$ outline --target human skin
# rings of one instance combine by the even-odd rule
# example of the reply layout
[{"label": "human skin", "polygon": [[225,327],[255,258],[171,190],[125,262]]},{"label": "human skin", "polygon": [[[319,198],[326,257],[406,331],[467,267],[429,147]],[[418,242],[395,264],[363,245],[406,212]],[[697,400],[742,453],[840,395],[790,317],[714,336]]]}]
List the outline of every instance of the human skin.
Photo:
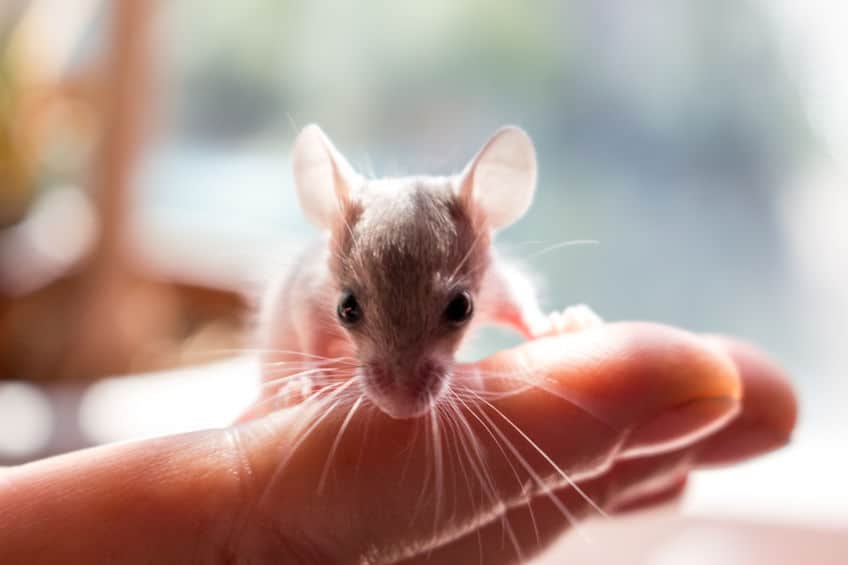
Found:
[{"label": "human skin", "polygon": [[[300,442],[307,406],[267,413],[253,409],[254,418],[232,427],[87,449],[0,471],[0,563],[357,563],[368,562],[512,564],[539,551],[571,528],[562,508],[576,521],[599,513],[586,498],[611,515],[664,502],[681,494],[688,473],[698,467],[732,464],[774,450],[788,442],[796,419],[796,400],[786,377],[765,355],[749,345],[726,338],[697,336],[671,327],[640,323],[616,323],[579,333],[536,340],[480,361],[482,371],[514,372],[531,367],[535,386],[506,395],[490,389],[478,392],[490,405],[467,395],[458,406],[453,428],[443,426],[442,479],[435,480],[432,444],[423,441],[422,420],[394,420],[366,408],[353,413],[343,435],[337,435],[348,409],[331,412]],[[475,434],[479,451],[450,439],[458,429]],[[556,470],[552,462],[579,483],[581,494]],[[485,453],[485,477],[474,453]],[[526,439],[531,439],[551,460],[542,457]],[[441,498],[431,496],[437,483]]]}]

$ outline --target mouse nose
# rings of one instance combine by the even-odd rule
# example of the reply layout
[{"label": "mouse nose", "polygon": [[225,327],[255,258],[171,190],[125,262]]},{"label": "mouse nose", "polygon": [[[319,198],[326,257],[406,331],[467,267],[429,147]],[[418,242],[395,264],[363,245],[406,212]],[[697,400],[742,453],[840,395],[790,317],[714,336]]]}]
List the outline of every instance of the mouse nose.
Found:
[{"label": "mouse nose", "polygon": [[446,372],[445,365],[435,360],[428,359],[417,363],[368,363],[368,371],[375,381],[382,386],[407,389],[411,392],[425,392],[431,383],[442,379]]},{"label": "mouse nose", "polygon": [[366,368],[366,389],[376,404],[391,415],[408,417],[423,413],[440,395],[445,388],[448,374],[446,365],[434,359],[426,359],[413,363],[369,363]]},{"label": "mouse nose", "polygon": [[414,389],[420,388],[424,391],[434,392],[431,389],[434,385],[440,383],[444,379],[446,371],[444,365],[434,360],[426,360],[416,366],[411,373],[411,382],[407,385]]}]

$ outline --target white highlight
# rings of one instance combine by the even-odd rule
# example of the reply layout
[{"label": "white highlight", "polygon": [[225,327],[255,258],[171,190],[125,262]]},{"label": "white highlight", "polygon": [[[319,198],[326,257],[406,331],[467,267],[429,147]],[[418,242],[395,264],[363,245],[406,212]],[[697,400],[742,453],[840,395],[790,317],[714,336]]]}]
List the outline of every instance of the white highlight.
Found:
[{"label": "white highlight", "polygon": [[159,436],[230,425],[258,395],[260,371],[257,358],[247,356],[219,362],[166,372],[106,379],[94,385],[85,393],[80,406],[80,426],[87,438],[96,443],[103,443]]},{"label": "white highlight", "polygon": [[0,455],[10,457],[24,457],[33,454],[46,447],[52,434],[53,422],[53,414],[49,402],[43,393],[35,386],[20,382],[0,383]]}]

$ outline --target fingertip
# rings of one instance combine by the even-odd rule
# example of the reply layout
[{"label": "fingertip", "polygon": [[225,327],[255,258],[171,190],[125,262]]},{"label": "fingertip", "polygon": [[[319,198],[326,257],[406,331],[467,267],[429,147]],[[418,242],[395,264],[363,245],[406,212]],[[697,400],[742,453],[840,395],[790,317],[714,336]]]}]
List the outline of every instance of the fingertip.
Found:
[{"label": "fingertip", "polygon": [[707,338],[721,345],[732,359],[743,377],[745,393],[746,407],[752,411],[745,413],[745,417],[755,417],[766,424],[780,436],[788,440],[794,430],[798,417],[798,406],[797,397],[788,375],[764,351],[749,343],[728,338],[711,336]]},{"label": "fingertip", "polygon": [[708,336],[704,339],[724,350],[737,366],[745,392],[740,414],[736,420],[709,440],[699,452],[699,463],[706,465],[716,465],[730,463],[765,453],[786,445],[790,440],[798,418],[798,401],[787,374],[779,367],[760,349],[748,343],[720,336]]}]

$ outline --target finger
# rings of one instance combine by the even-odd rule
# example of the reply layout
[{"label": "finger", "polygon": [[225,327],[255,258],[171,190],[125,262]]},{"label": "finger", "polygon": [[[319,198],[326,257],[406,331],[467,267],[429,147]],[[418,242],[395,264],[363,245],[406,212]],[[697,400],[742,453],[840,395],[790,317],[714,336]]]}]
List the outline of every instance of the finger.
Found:
[{"label": "finger", "polygon": [[744,385],[745,392],[741,413],[731,424],[710,438],[699,451],[699,463],[703,465],[714,465],[727,464],[756,456],[783,446],[789,441],[797,419],[797,400],[789,380],[783,371],[768,359],[766,355],[751,345],[726,338],[712,336],[710,340],[729,354],[739,369]]},{"label": "finger", "polygon": [[[745,392],[743,410],[730,425],[697,443],[680,450],[648,457],[620,461],[603,476],[581,485],[594,501],[613,513],[627,512],[661,504],[674,499],[683,492],[688,471],[702,463],[706,452],[710,463],[729,462],[743,454],[748,457],[764,453],[787,441],[795,420],[795,398],[783,372],[758,351],[750,346],[723,338],[717,344],[729,352],[738,367]],[[519,555],[526,557],[547,546],[571,526],[571,522],[548,501],[537,498],[528,509],[510,511],[505,522],[497,521],[432,553],[435,562],[475,562],[483,545],[484,563],[501,563],[520,562]],[[571,496],[569,510],[578,516],[592,510],[586,500],[568,488],[560,496]],[[503,549],[502,539],[509,541],[503,531],[503,523],[510,523],[522,550],[518,553],[511,542]],[[777,440],[746,443],[733,436],[734,432],[762,432],[754,435]],[[717,459],[712,454],[722,454],[727,459]],[[737,448],[740,444],[745,448],[741,451]]]},{"label": "finger", "polygon": [[[690,468],[726,464],[765,454],[786,444],[791,436],[797,418],[797,402],[790,384],[784,372],[767,358],[761,351],[746,343],[721,337],[708,337],[711,341],[728,352],[738,368],[745,392],[743,405],[739,415],[727,426],[687,450],[690,455],[688,462]],[[686,481],[682,479],[678,486],[673,485],[668,488],[647,488],[646,492],[635,492],[615,510],[636,509],[654,504],[656,500],[671,497],[671,493]]]},{"label": "finger", "polygon": [[[594,505],[602,506],[608,512],[626,511],[635,500],[647,502],[649,493],[654,503],[663,502],[681,491],[692,455],[686,451],[640,460],[630,460],[619,463],[606,474],[582,484],[583,495],[569,486],[557,491],[554,498],[538,495],[528,503],[508,510],[501,519],[493,520],[475,532],[426,554],[422,554],[406,561],[404,565],[424,565],[428,563],[485,563],[489,565],[504,565],[523,562],[547,548],[567,531],[574,530],[579,533],[581,521],[589,516],[607,520],[607,515],[600,515]],[[564,507],[569,511],[566,516],[563,512]]]},{"label": "finger", "polygon": [[[536,387],[527,393],[508,397],[496,404],[506,412],[547,414],[541,407],[556,405],[558,413],[582,412],[584,419],[581,423],[591,430],[593,420],[617,431],[626,430],[628,435],[622,456],[639,456],[677,449],[713,432],[734,416],[742,391],[737,372],[730,358],[720,351],[705,346],[705,342],[693,334],[654,324],[640,323],[619,323],[568,335],[529,342],[519,349],[503,352],[481,362],[482,372],[517,374]],[[540,418],[539,426],[527,428],[542,437],[551,432],[559,436],[563,430]],[[511,386],[508,379],[489,379],[490,390],[501,391]],[[594,438],[588,436],[587,443],[594,444]]]},{"label": "finger", "polygon": [[240,470],[245,467],[235,455],[227,432],[209,431],[139,442],[93,448],[5,470],[0,477],[0,563],[163,563],[220,562],[227,556],[226,540],[240,511]]},{"label": "finger", "polygon": [[[690,334],[658,325],[618,324],[578,335],[540,340],[498,355],[480,365],[484,372],[532,366],[535,383],[543,383],[547,390],[525,390],[490,400],[484,395],[498,391],[496,386],[483,391],[458,390],[451,406],[418,420],[394,420],[374,411],[332,410],[322,403],[260,422],[264,430],[274,421],[282,428],[272,449],[264,439],[254,450],[261,455],[253,460],[258,483],[268,485],[252,514],[277,534],[256,543],[279,543],[279,532],[299,531],[308,523],[314,537],[304,542],[308,547],[335,545],[327,560],[378,548],[383,553],[370,559],[396,559],[412,548],[438,544],[475,528],[480,520],[539,491],[599,474],[621,453],[660,452],[694,441],[735,414],[739,389],[736,372],[729,360]],[[287,447],[297,443],[294,421],[309,430],[309,440],[290,453]],[[313,509],[305,513],[280,511],[281,500],[291,509]],[[580,406],[572,401],[574,390],[579,394]],[[349,539],[339,541],[339,532],[348,532]],[[307,424],[324,415],[313,427]]]},{"label": "finger", "polygon": [[[4,474],[6,485],[0,493],[0,509],[16,509],[0,513],[0,562],[99,562],[103,556],[125,563],[146,562],[227,561],[235,555],[282,560],[307,556],[320,563],[347,560],[352,555],[371,557],[398,555],[416,548],[433,546],[471,530],[500,505],[485,501],[491,493],[478,478],[490,472],[491,487],[502,501],[521,497],[529,480],[519,481],[509,470],[509,461],[527,479],[516,458],[499,455],[506,442],[495,442],[477,422],[477,444],[487,451],[486,470],[478,476],[470,470],[473,453],[465,455],[463,468],[447,450],[460,444],[443,445],[441,471],[436,472],[434,436],[423,442],[425,419],[398,421],[364,410],[354,413],[344,434],[339,436],[341,422],[350,414],[350,402],[343,406],[320,403],[267,416],[232,429],[205,432],[87,450],[18,468]],[[708,351],[688,334],[657,326],[611,326],[580,343],[548,339],[544,348],[519,348],[499,358],[506,367],[515,356],[540,365],[545,381],[566,390],[569,381],[578,384],[584,400],[605,409],[619,429],[613,429],[561,398],[548,399],[530,390],[494,404],[530,437],[536,434],[550,461],[579,475],[606,464],[628,437],[638,437],[638,428],[674,408],[686,423],[685,409],[705,396],[736,398],[735,374],[722,356]],[[309,410],[327,415],[308,440],[296,448]],[[319,487],[327,462],[332,471],[322,491]],[[541,469],[549,462],[538,456],[530,462]],[[673,384],[671,394],[653,381]],[[598,377],[594,386],[585,375],[588,371]],[[634,410],[632,404],[648,405],[652,409]],[[684,433],[692,432],[691,424],[677,428]],[[548,468],[548,478],[559,476]]]},{"label": "finger", "polygon": [[[524,563],[545,549],[570,528],[579,528],[579,522],[594,512],[591,505],[573,489],[566,488],[553,493],[551,497],[543,496],[536,497],[531,501],[509,509],[502,515],[459,539],[432,550],[420,553],[403,561],[403,565],[426,565],[430,563],[484,563],[488,565],[507,565]],[[600,497],[591,488],[591,482],[586,487],[595,499]],[[562,508],[567,508],[570,519],[563,517]]]}]

